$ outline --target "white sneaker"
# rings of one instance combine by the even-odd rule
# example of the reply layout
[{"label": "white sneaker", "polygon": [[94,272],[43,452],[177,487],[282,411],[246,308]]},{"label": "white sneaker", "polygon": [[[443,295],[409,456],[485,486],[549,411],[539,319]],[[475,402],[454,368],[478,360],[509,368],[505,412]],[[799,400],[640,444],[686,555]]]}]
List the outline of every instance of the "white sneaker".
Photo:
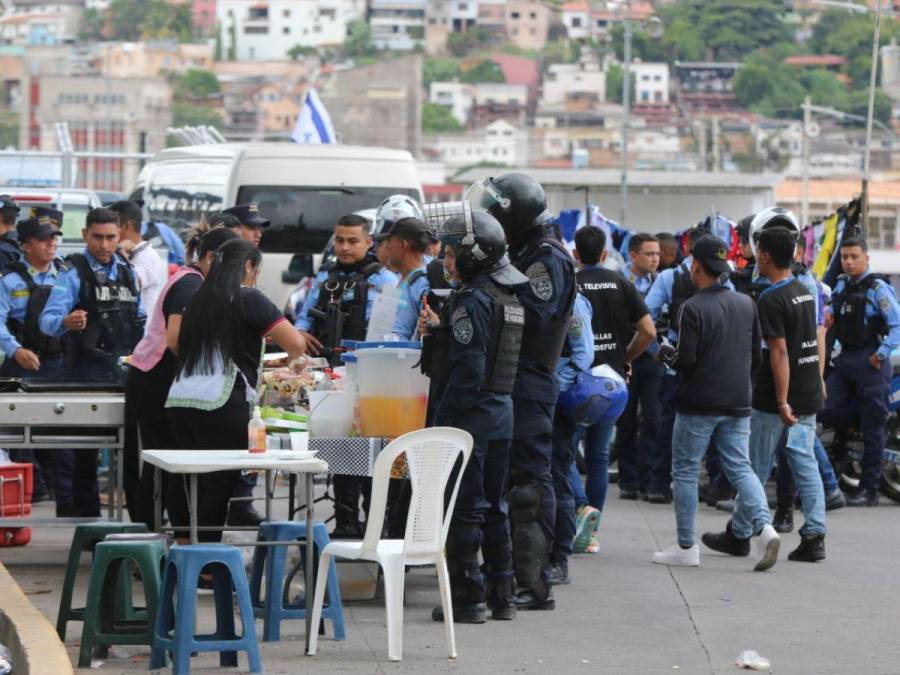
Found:
[{"label": "white sneaker", "polygon": [[700,560],[699,545],[695,544],[690,549],[684,549],[677,543],[664,550],[653,554],[652,559],[653,563],[674,566],[699,566]]},{"label": "white sneaker", "polygon": [[778,534],[770,524],[766,524],[763,528],[757,538],[757,562],[754,568],[755,571],[766,571],[776,564],[780,547],[781,540]]}]

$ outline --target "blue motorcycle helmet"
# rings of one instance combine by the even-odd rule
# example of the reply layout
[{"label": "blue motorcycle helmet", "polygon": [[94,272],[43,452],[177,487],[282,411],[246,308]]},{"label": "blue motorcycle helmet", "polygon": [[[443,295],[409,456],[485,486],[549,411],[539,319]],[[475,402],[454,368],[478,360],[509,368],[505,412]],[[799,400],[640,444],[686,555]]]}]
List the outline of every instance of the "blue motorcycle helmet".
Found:
[{"label": "blue motorcycle helmet", "polygon": [[587,372],[579,373],[573,385],[559,396],[558,404],[565,411],[571,414],[578,425],[587,427],[597,424],[614,424],[626,407],[628,399],[628,391],[626,381],[609,365],[600,365]]}]

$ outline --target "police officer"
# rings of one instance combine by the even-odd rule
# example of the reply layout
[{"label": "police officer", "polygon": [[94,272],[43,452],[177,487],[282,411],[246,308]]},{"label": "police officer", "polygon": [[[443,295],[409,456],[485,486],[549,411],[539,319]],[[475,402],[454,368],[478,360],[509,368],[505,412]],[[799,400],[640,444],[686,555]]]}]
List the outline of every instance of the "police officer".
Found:
[{"label": "police officer", "polygon": [[867,245],[863,238],[851,237],[844,240],[840,245],[841,264],[844,274],[840,276],[833,292],[830,319],[833,326],[829,333],[829,341],[837,340],[842,348],[840,354],[833,359],[833,369],[826,379],[827,399],[821,421],[834,426],[848,426],[854,415],[858,415],[864,443],[860,489],[846,499],[848,506],[877,506],[887,415],[887,407],[892,370],[891,354],[900,344],[900,307],[891,285],[870,272]]},{"label": "police officer", "polygon": [[59,276],[39,320],[40,330],[48,336],[63,339],[67,375],[75,379],[90,381],[123,382],[124,374],[118,363],[118,359],[129,354],[142,336],[145,319],[133,268],[115,253],[118,240],[118,219],[115,213],[105,208],[96,208],[87,214],[83,235],[86,245],[84,253],[68,255],[64,271]]},{"label": "police officer", "polygon": [[[17,226],[18,240],[23,248],[23,259],[9,264],[0,279],[0,348],[5,356],[0,372],[4,377],[60,377],[62,369],[61,346],[58,340],[49,337],[40,332],[38,320],[61,267],[61,262],[56,256],[58,230],[51,224],[48,216],[42,216],[40,220],[33,218],[21,221]],[[31,449],[10,449],[10,457],[15,461],[32,463],[34,470],[35,493],[39,499],[48,494],[47,483],[50,477],[44,473],[44,465],[51,468],[56,451],[36,456]]]},{"label": "police officer", "polygon": [[547,202],[543,188],[533,177],[519,173],[507,173],[495,178],[488,178],[469,188],[479,197],[479,202],[502,224],[509,245],[511,261],[530,281],[520,288],[520,300],[525,308],[526,324],[513,396],[514,427],[510,461],[510,513],[514,527],[513,541],[515,573],[519,591],[517,601],[519,609],[554,609],[555,603],[549,583],[549,549],[555,532],[555,500],[551,468],[553,411],[559,391],[555,371],[565,340],[576,295],[574,262],[568,251],[554,235],[552,227],[546,223]]},{"label": "police officer", "polygon": [[222,210],[222,214],[234,216],[239,221],[240,225],[237,230],[242,239],[249,242],[258,247],[260,243],[262,234],[262,229],[269,227],[270,221],[260,216],[257,203],[239,204],[238,205]]},{"label": "police officer", "polygon": [[17,261],[21,256],[21,250],[17,241],[15,228],[20,209],[18,205],[10,195],[0,195],[0,270],[9,263]]},{"label": "police officer", "polygon": [[[30,208],[29,218],[36,219],[43,224],[49,224],[57,231],[61,233],[64,215],[62,211],[50,207],[38,206],[34,206]],[[21,243],[21,238],[18,239]]]},{"label": "police officer", "polygon": [[339,347],[341,339],[364,341],[374,299],[384,286],[394,286],[397,281],[397,276],[369,257],[368,252],[372,243],[368,219],[352,214],[340,218],[335,226],[333,242],[336,259],[320,268],[313,282],[313,286],[298,311],[295,326],[305,335],[310,353],[323,355],[335,365],[341,364]]},{"label": "police officer", "polygon": [[[446,360],[432,359],[429,353],[446,353],[449,347],[449,328],[446,323],[442,324],[439,319],[453,291],[459,284],[459,278],[456,270],[454,253],[445,248],[443,258],[436,258],[426,265],[426,274],[429,284],[429,289],[420,318],[419,331],[423,336],[423,373],[429,377],[429,396],[426,425],[432,426],[439,402],[447,382],[448,372],[448,364]],[[430,324],[427,336],[425,329],[427,324]]]},{"label": "police officer", "polygon": [[[340,340],[364,340],[375,297],[384,287],[396,285],[397,277],[367,255],[372,243],[369,221],[361,216],[352,214],[340,218],[335,227],[333,240],[336,259],[323,265],[316,276],[312,288],[298,311],[295,325],[306,339],[309,353],[324,355],[335,366],[340,363]],[[365,492],[370,479],[353,476],[334,475],[334,484],[336,504],[334,538],[349,538],[361,536],[361,527],[359,517],[359,500],[361,492]]]},{"label": "police officer", "polygon": [[[514,619],[516,606],[512,582],[512,557],[506,498],[510,444],[513,433],[513,407],[510,395],[514,387],[525,320],[524,310],[513,289],[528,280],[507,262],[505,235],[500,224],[488,213],[479,209],[449,218],[440,229],[441,240],[453,251],[462,286],[453,295],[445,311],[450,336],[448,353],[433,356],[449,360],[448,383],[436,415],[436,425],[461,428],[472,434],[475,444],[461,481],[446,544],[454,620],[466,623],[484,623],[486,599],[496,620]],[[433,613],[434,620],[444,620],[439,607]],[[479,563],[479,549],[483,557],[486,582]]]}]

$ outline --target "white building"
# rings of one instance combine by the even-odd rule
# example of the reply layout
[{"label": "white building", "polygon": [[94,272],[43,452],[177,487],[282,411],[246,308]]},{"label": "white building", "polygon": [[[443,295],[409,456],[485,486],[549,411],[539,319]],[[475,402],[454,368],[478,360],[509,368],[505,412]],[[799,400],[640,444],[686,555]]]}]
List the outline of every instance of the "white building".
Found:
[{"label": "white building", "polygon": [[599,64],[592,61],[573,64],[553,64],[549,66],[548,72],[543,82],[542,97],[541,101],[542,105],[559,105],[565,103],[568,94],[576,93],[583,94],[596,94],[598,101],[605,101],[606,75]]},{"label": "white building", "polygon": [[433,144],[441,159],[448,168],[457,168],[474,165],[484,162],[489,162],[506,166],[526,165],[527,161],[527,137],[525,132],[502,120],[498,120],[480,131],[463,134],[438,136]]},{"label": "white building", "polygon": [[77,40],[80,21],[84,8],[84,0],[59,0],[44,2],[37,2],[33,0],[14,0],[3,4],[7,7],[0,17],[0,44],[13,45],[53,45],[73,43]]},{"label": "white building", "polygon": [[473,85],[453,81],[455,82],[431,82],[429,90],[429,101],[434,104],[442,105],[450,109],[451,114],[461,125],[467,126],[474,99]]},{"label": "white building", "polygon": [[429,24],[446,26],[449,32],[463,32],[476,25],[479,13],[479,0],[432,0],[427,3],[426,16]]},{"label": "white building", "polygon": [[279,60],[287,58],[288,51],[294,46],[315,47],[342,45],[346,35],[348,22],[362,18],[365,4],[359,0],[271,0],[264,2],[253,0],[217,0],[216,15],[224,55],[233,51],[236,60]]},{"label": "white building", "polygon": [[424,43],[425,33],[427,0],[370,0],[368,18],[371,31],[372,44],[380,49],[400,50],[398,51],[411,50]]},{"label": "white building", "polygon": [[631,67],[635,81],[635,105],[665,105],[669,103],[669,68],[667,63],[633,63]]},{"label": "white building", "polygon": [[583,0],[579,2],[568,2],[563,4],[561,16],[562,22],[566,29],[568,38],[572,40],[586,40],[590,39],[592,35],[591,20],[591,8],[588,2]]}]

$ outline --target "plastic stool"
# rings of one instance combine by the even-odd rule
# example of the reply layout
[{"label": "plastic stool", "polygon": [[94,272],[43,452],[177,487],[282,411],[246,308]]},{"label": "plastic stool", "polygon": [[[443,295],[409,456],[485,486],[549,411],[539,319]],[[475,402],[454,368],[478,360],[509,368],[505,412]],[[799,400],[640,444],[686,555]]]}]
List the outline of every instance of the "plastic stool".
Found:
[{"label": "plastic stool", "polygon": [[[183,546],[175,546],[170,549],[163,577],[160,603],[157,611],[150,665],[151,670],[164,667],[166,651],[171,652],[174,675],[190,673],[190,653],[215,651],[220,652],[220,666],[238,666],[237,651],[247,651],[250,673],[261,673],[262,669],[247,581],[240,550],[236,547],[222,544],[198,544]],[[216,632],[208,635],[194,635],[198,583],[201,573],[208,565],[213,578],[214,596],[216,611]],[[238,638],[235,627],[232,591],[236,594],[244,635]],[[177,611],[173,622],[171,618],[176,607]]]},{"label": "plastic stool", "polygon": [[[147,532],[147,526],[141,523],[98,522],[77,525],[73,537],[69,553],[63,586],[57,622],[57,632],[61,640],[65,641],[66,628],[68,621],[82,621],[84,616],[84,608],[75,608],[71,607],[73,591],[82,551],[86,545],[92,550],[97,543],[103,541],[107,535],[117,533],[130,533]],[[127,587],[123,586],[123,593],[130,593],[130,583]]]},{"label": "plastic stool", "polygon": [[[128,588],[125,592],[118,593],[115,608],[115,616],[126,621],[141,621],[146,620],[146,610],[140,609],[134,609],[130,592],[131,578],[128,566],[124,566],[122,570],[122,583],[127,584]],[[106,536],[104,541],[158,541],[164,545],[166,552],[174,544],[174,538],[169,533],[143,532],[134,533],[114,533]]]},{"label": "plastic stool", "polygon": [[[142,541],[106,541],[96,544],[88,592],[88,601],[84,611],[82,635],[78,664],[78,668],[90,668],[95,646],[152,644],[155,621],[161,583],[161,569],[166,556],[166,547],[160,540]],[[118,604],[121,596],[120,588],[123,568],[128,573],[126,561],[133,561],[140,569],[144,590],[146,606],[138,620],[123,621],[117,619],[114,603]]]},{"label": "plastic stool", "polygon": [[[280,637],[280,622],[285,619],[306,619],[305,607],[301,604],[284,603],[285,566],[288,546],[257,546],[254,551],[250,585],[254,616],[264,618],[263,641],[278,641]],[[345,623],[335,563],[332,559],[328,569],[327,587],[329,602],[322,612],[322,618],[332,620],[335,640],[346,640]],[[258,532],[258,541],[306,540],[306,523],[294,521],[262,522]],[[319,552],[331,542],[324,523],[315,523],[313,527],[313,538],[315,557],[313,570],[317,569]],[[266,580],[265,598],[261,600],[261,586],[264,575]],[[301,546],[301,554],[306,551]],[[311,588],[304,592],[312,592]]]}]

